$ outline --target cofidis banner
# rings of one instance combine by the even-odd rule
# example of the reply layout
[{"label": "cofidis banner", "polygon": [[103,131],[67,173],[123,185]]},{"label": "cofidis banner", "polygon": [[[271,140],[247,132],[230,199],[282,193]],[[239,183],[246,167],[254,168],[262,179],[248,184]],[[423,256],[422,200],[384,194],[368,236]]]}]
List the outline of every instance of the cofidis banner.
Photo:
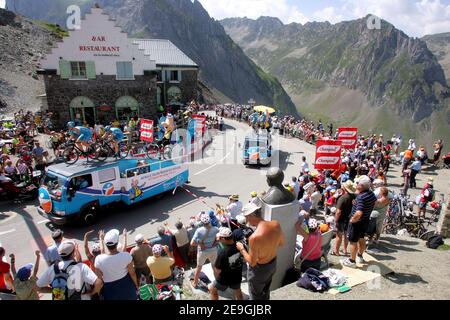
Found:
[{"label": "cofidis banner", "polygon": [[339,168],[341,160],[341,156],[342,142],[338,140],[318,140],[316,144],[316,159],[314,165],[315,169],[322,170],[335,170]]}]

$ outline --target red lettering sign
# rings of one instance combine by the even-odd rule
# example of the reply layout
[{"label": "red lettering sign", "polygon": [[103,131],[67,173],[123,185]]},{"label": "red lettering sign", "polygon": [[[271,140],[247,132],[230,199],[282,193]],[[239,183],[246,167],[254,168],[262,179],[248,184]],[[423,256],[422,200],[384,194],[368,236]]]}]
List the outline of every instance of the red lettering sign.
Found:
[{"label": "red lettering sign", "polygon": [[195,124],[195,131],[202,134],[202,136],[206,129],[206,116],[202,115],[193,115],[192,118],[196,121]]},{"label": "red lettering sign", "polygon": [[316,159],[314,165],[315,169],[322,170],[335,170],[339,168],[341,160],[341,156],[342,142],[337,140],[318,140],[316,146]]},{"label": "red lettering sign", "polygon": [[151,120],[141,119],[140,122],[141,127],[140,128],[140,138],[142,141],[153,142],[153,120]]},{"label": "red lettering sign", "polygon": [[357,133],[358,129],[356,128],[339,128],[338,131],[338,140],[342,141],[342,146],[346,149],[354,149],[357,143],[357,139],[358,137]]}]

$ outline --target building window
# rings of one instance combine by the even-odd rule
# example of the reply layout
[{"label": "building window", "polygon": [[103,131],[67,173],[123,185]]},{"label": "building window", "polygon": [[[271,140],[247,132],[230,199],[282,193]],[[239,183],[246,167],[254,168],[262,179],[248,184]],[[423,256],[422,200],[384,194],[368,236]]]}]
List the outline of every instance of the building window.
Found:
[{"label": "building window", "polygon": [[167,94],[169,104],[177,104],[181,103],[181,91],[178,87],[174,86],[172,86],[168,89]]},{"label": "building window", "polygon": [[157,82],[163,82],[162,73],[162,71],[158,71],[156,72],[157,78]]},{"label": "building window", "polygon": [[86,67],[86,63],[82,61],[72,61],[71,63],[70,61],[71,71],[71,78],[74,79],[86,79],[87,77]]},{"label": "building window", "polygon": [[134,80],[133,67],[132,62],[116,62],[117,70],[117,80]]},{"label": "building window", "polygon": [[173,82],[178,82],[180,81],[179,76],[179,71],[175,70],[171,70],[173,71],[170,71],[170,81]]}]

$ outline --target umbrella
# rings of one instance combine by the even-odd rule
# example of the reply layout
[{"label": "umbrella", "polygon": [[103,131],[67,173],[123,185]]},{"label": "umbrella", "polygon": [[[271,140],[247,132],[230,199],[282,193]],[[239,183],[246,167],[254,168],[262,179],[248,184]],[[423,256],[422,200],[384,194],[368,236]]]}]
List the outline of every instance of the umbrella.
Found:
[{"label": "umbrella", "polygon": [[261,105],[259,106],[255,106],[253,109],[258,112],[262,112],[266,113],[267,110],[269,114],[275,113],[277,111],[274,108]]}]

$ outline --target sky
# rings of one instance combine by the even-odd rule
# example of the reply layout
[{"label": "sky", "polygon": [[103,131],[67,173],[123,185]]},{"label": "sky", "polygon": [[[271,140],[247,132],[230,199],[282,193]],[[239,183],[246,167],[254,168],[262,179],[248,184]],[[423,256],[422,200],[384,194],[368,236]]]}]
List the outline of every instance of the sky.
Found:
[{"label": "sky", "polygon": [[[199,1],[212,17],[218,20],[228,17],[246,17],[255,19],[261,16],[275,16],[285,23],[297,22],[302,24],[311,21],[328,21],[332,23],[360,18],[370,14],[374,14],[390,22],[410,36],[421,37],[427,34],[432,34],[444,32],[450,32],[450,0],[191,0]],[[0,0],[0,7],[4,8],[5,0]]]},{"label": "sky", "polygon": [[333,24],[341,21],[361,18],[369,14],[373,14],[386,20],[409,35],[416,37],[421,37],[425,35],[446,32],[450,32],[450,0],[198,0],[212,17],[218,20],[228,17],[246,17],[255,19],[261,16],[275,16],[285,23],[297,22],[302,24],[311,21],[328,21]]}]

